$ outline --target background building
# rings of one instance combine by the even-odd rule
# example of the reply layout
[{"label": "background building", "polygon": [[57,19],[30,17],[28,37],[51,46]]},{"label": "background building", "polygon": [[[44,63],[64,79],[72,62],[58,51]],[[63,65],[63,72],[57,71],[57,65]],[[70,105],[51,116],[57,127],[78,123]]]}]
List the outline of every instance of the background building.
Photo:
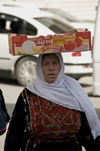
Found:
[{"label": "background building", "polygon": [[[91,20],[95,20],[96,13],[96,9],[98,5],[98,1],[100,0],[12,0],[13,1],[27,2],[32,3],[30,2],[34,3],[38,3],[57,7],[66,11],[80,19]],[[7,1],[11,1],[11,0],[5,0]],[[6,1],[4,0],[2,0],[4,1]]]}]

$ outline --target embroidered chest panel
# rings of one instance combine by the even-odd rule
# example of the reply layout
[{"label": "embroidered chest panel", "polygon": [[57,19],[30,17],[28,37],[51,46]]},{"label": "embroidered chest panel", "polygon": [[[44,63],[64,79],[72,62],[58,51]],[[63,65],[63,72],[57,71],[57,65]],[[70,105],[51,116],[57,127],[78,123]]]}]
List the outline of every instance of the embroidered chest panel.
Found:
[{"label": "embroidered chest panel", "polygon": [[31,129],[34,135],[44,138],[63,138],[67,136],[72,137],[79,131],[80,125],[80,115],[79,111],[71,110],[67,108],[61,106],[53,103],[52,102],[40,97],[36,97],[38,96],[30,98],[28,100],[30,112],[30,123]]}]

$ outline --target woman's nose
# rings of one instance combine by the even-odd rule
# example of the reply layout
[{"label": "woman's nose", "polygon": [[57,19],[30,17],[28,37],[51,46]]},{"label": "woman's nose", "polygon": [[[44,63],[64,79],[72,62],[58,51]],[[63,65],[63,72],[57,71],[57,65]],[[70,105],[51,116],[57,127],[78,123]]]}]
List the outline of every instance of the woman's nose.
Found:
[{"label": "woman's nose", "polygon": [[55,68],[54,67],[53,64],[50,64],[49,66],[49,70],[50,68],[51,70]]}]

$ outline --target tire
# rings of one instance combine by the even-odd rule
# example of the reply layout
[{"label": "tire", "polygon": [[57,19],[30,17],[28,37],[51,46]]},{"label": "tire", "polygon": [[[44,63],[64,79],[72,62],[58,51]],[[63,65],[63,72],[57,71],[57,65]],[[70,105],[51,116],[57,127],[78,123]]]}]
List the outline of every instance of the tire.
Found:
[{"label": "tire", "polygon": [[31,56],[27,56],[19,60],[16,66],[15,71],[15,75],[18,82],[21,86],[25,86],[30,83],[30,82],[36,78],[35,68],[36,64],[36,62],[37,58]]}]

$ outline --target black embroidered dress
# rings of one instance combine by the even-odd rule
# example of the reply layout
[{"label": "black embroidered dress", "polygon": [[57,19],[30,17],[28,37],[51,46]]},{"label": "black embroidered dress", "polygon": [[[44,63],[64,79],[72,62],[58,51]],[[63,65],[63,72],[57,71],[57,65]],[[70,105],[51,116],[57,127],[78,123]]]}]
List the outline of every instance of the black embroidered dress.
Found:
[{"label": "black embroidered dress", "polygon": [[4,151],[9,151],[56,151],[54,150],[61,151],[82,151],[82,146],[84,146],[86,150],[87,151],[100,151],[100,136],[99,136],[94,140],[89,126],[84,113],[74,110],[63,107],[52,102],[47,100],[43,98],[39,97],[28,90],[24,89],[20,95],[16,103],[11,122],[10,123],[5,141]]}]

